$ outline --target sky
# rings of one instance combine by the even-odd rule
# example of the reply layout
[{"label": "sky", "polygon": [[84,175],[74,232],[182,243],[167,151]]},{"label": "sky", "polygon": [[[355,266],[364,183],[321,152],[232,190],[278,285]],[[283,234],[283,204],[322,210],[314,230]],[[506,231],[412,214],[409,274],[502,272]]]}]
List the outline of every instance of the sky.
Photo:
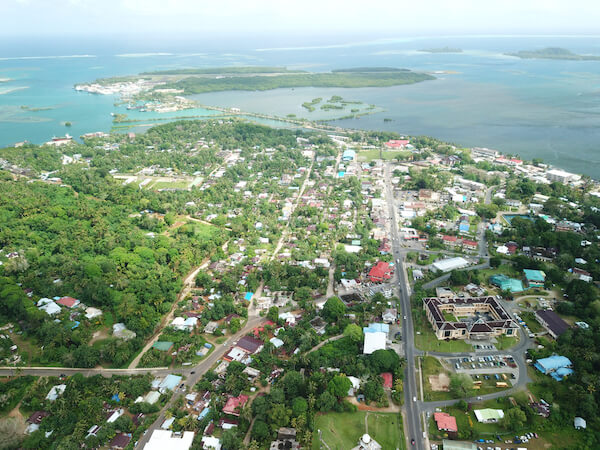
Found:
[{"label": "sky", "polygon": [[36,0],[0,0],[1,36],[19,37],[26,36],[171,35],[222,33],[232,35],[253,34],[282,34],[302,36],[346,34],[388,36],[418,36],[491,34],[498,35],[514,34],[523,35],[575,35],[598,34],[600,19],[600,4],[595,0],[333,0]]}]

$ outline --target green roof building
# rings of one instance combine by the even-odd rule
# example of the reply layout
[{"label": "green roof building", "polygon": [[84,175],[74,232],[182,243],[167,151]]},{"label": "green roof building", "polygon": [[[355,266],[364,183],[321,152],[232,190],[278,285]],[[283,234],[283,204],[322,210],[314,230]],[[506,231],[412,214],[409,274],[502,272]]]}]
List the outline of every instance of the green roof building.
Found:
[{"label": "green roof building", "polygon": [[546,276],[544,272],[539,270],[525,269],[523,270],[528,286],[531,287],[543,287],[545,282],[545,278]]},{"label": "green roof building", "polygon": [[523,292],[524,288],[521,280],[515,279],[502,274],[490,276],[490,283],[498,287],[502,290],[507,290],[513,293]]},{"label": "green roof building", "polygon": [[173,345],[173,342],[167,341],[156,341],[152,346],[152,348],[154,348],[160,351],[166,352],[170,350]]}]

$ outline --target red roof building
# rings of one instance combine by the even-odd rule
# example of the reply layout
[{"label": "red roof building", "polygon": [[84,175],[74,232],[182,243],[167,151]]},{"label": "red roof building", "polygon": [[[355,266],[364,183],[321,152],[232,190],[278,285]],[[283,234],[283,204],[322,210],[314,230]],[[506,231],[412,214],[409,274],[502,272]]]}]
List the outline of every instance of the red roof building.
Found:
[{"label": "red roof building", "polygon": [[457,432],[457,425],[455,417],[443,412],[434,412],[434,419],[436,422],[438,430],[442,431],[453,432]]},{"label": "red roof building", "polygon": [[109,445],[111,449],[123,449],[128,445],[131,440],[131,434],[122,433],[118,433],[110,442]]},{"label": "red roof building", "polygon": [[381,373],[380,375],[383,380],[383,387],[386,388],[391,389],[393,386],[393,377],[391,373],[389,372],[384,372],[386,373]]},{"label": "red roof building", "polygon": [[406,147],[409,143],[409,140],[403,139],[401,140],[390,140],[384,144],[386,147],[391,148],[402,148]]},{"label": "red roof building", "polygon": [[468,240],[463,240],[462,243],[463,247],[464,247],[471,250],[475,250],[478,248],[478,244],[476,241]]},{"label": "red roof building", "polygon": [[223,413],[239,417],[241,410],[247,402],[249,398],[247,395],[242,394],[237,397],[229,397],[223,409]]},{"label": "red roof building", "polygon": [[370,270],[368,276],[371,282],[376,282],[374,283],[382,282],[391,278],[393,272],[390,267],[389,263],[380,261]]},{"label": "red roof building", "polygon": [[80,303],[77,299],[70,297],[63,297],[57,301],[56,302],[56,303],[69,308],[72,308],[76,306]]}]

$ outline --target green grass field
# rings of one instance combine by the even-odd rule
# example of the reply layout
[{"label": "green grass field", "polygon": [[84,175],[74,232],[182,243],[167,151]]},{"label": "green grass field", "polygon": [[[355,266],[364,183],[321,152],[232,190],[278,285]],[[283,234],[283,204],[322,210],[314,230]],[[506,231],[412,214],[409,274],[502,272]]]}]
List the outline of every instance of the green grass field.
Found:
[{"label": "green grass field", "polygon": [[179,180],[181,181],[158,181],[154,183],[149,185],[148,189],[156,190],[165,189],[187,189],[190,185],[192,181]]},{"label": "green grass field", "polygon": [[532,333],[537,333],[544,330],[542,326],[535,317],[534,313],[530,312],[523,312],[520,314],[523,321],[525,321]]},{"label": "green grass field", "polygon": [[[364,150],[359,152],[357,156],[359,161],[369,162],[376,159],[380,159],[380,150]],[[397,155],[401,155],[405,157],[410,155],[410,152],[402,151],[397,151],[383,150],[381,153],[381,158],[384,160],[394,160]]]},{"label": "green grass field", "polygon": [[[447,352],[469,352],[473,350],[472,346],[461,340],[438,340],[431,328],[431,326],[425,317],[421,316],[420,318],[415,318],[415,344],[418,349],[426,351]],[[420,332],[420,334],[416,334],[416,332]]]},{"label": "green grass field", "polygon": [[520,338],[520,334],[518,337],[510,337],[503,335],[496,338],[497,341],[495,345],[498,350],[505,350],[511,348],[515,346],[519,343]]},{"label": "green grass field", "polygon": [[384,450],[405,449],[401,417],[395,413],[380,413],[359,411],[355,413],[331,413],[317,416],[315,420],[315,428],[312,449],[316,450],[326,447],[320,445],[319,434],[317,430],[321,430],[322,441],[332,450],[347,450],[356,446],[361,436],[366,432],[365,423],[365,417],[368,413],[367,423],[369,435],[379,443]]}]

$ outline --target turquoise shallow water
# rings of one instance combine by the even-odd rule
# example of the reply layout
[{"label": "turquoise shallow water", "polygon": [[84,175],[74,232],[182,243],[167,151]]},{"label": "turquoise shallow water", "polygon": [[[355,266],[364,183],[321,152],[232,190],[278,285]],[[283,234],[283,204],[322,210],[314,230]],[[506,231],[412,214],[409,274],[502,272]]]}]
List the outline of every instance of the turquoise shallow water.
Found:
[{"label": "turquoise shallow water", "polygon": [[[360,43],[344,46],[304,47],[269,45],[247,41],[224,43],[218,49],[213,42],[173,43],[131,43],[127,46],[87,41],[42,45],[34,41],[17,45],[0,42],[0,79],[11,78],[9,82],[0,82],[0,146],[28,139],[37,144],[67,132],[74,136],[93,131],[108,131],[112,123],[111,112],[124,112],[124,108],[114,108],[114,98],[75,92],[72,85],[101,77],[131,74],[152,70],[181,67],[211,67],[236,64],[253,65],[282,65],[318,71],[357,66],[392,66],[439,73],[435,81],[391,88],[335,89],[305,88],[258,92],[230,92],[203,94],[195,98],[207,105],[240,107],[244,110],[279,115],[294,114],[315,119],[329,118],[336,113],[308,113],[300,104],[313,98],[335,95],[380,106],[384,111],[357,119],[335,121],[336,125],[358,128],[393,130],[401,133],[431,135],[465,146],[486,146],[527,158],[540,157],[554,165],[600,178],[600,61],[565,61],[525,60],[504,56],[503,52],[554,46],[569,48],[574,52],[600,54],[600,38],[438,38],[433,39],[405,39]],[[126,111],[129,116],[142,121],[158,117],[165,119],[182,115],[192,115],[190,111],[163,114]],[[421,48],[446,46],[465,48],[461,54],[428,54],[415,51]],[[53,108],[45,111],[24,110],[21,106]],[[215,112],[199,109],[193,115],[209,115]],[[73,122],[70,129],[63,125],[64,121]]]}]

